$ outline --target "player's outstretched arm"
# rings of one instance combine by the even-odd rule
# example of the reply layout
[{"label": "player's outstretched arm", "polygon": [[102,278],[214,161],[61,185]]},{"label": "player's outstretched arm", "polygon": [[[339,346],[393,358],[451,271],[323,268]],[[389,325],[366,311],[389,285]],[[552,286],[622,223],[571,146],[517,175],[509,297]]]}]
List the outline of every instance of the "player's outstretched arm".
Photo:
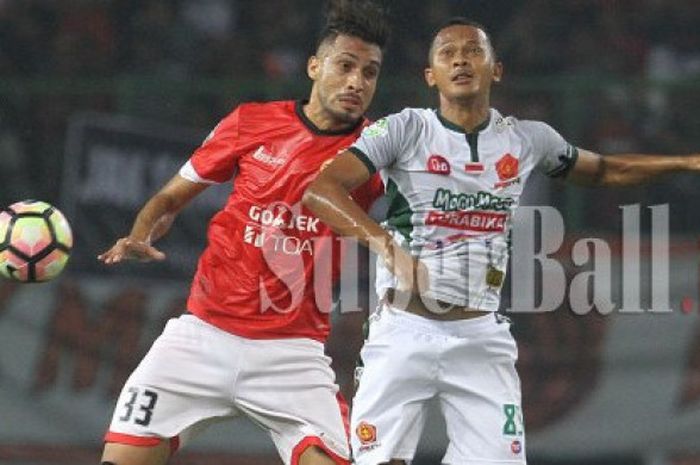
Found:
[{"label": "player's outstretched arm", "polygon": [[577,184],[588,186],[608,186],[612,187],[638,185],[651,181],[662,175],[680,172],[700,172],[700,154],[683,155],[653,155],[631,154],[608,155],[604,156],[579,148],[579,156],[575,165],[567,178]]},{"label": "player's outstretched arm", "polygon": [[347,151],[336,156],[334,160],[323,168],[317,177],[306,190],[302,200],[303,204],[339,235],[355,237],[363,244],[369,246],[371,250],[381,255],[387,245],[393,238],[384,230],[368,215],[362,209],[350,196],[350,192],[370,179],[370,173],[366,166],[351,152]]},{"label": "player's outstretched arm", "polygon": [[208,184],[196,183],[176,175],[156,194],[149,200],[139,212],[129,235],[118,239],[110,249],[98,256],[98,260],[108,265],[117,263],[123,260],[158,261],[165,259],[165,254],[151,245],[155,241],[167,233],[179,211],[208,186]]},{"label": "player's outstretched arm", "polygon": [[365,164],[349,151],[344,151],[322,170],[303,196],[303,204],[332,229],[341,236],[355,238],[383,259],[387,266],[399,279],[401,289],[408,290],[414,289],[414,283],[418,283],[418,289],[427,290],[427,272],[421,264],[394,242],[393,238],[358,205],[350,196],[350,192],[370,179],[370,173]]}]

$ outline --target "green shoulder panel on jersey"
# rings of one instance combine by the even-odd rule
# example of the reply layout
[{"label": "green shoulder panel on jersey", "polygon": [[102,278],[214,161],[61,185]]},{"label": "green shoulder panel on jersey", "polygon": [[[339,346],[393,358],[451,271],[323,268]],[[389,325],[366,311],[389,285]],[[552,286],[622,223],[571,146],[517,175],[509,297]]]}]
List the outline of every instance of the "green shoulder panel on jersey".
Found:
[{"label": "green shoulder panel on jersey", "polygon": [[406,198],[399,192],[397,184],[393,180],[389,178],[387,183],[387,187],[386,191],[389,203],[387,214],[387,221],[388,225],[397,230],[403,235],[410,245],[413,226],[411,220],[413,212]]}]

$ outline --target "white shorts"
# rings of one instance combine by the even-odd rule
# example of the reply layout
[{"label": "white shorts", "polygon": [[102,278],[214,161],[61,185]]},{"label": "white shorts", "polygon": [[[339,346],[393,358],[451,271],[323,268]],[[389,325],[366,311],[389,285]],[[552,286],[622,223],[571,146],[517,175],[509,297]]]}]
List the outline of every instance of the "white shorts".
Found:
[{"label": "white shorts", "polygon": [[517,350],[508,319],[492,314],[467,320],[453,321],[436,321],[385,306],[370,318],[369,335],[361,353],[364,366],[358,370],[359,386],[353,402],[351,444],[356,465],[374,465],[394,459],[412,460],[424,425],[426,401],[436,398],[444,415],[449,443],[443,463],[457,465],[525,464],[525,443],[521,410],[520,382],[515,367]]},{"label": "white shorts", "polygon": [[343,414],[347,409],[339,400],[337,387],[329,358],[325,356],[323,344],[306,338],[265,340],[253,340],[232,335],[188,314],[169,321],[163,332],[127,381],[121,392],[105,441],[137,445],[156,445],[164,438],[171,439],[171,447],[176,448],[209,422],[244,414],[268,430],[284,463],[296,464],[302,452],[309,446],[320,447],[339,464],[347,464],[349,456],[346,426]]}]

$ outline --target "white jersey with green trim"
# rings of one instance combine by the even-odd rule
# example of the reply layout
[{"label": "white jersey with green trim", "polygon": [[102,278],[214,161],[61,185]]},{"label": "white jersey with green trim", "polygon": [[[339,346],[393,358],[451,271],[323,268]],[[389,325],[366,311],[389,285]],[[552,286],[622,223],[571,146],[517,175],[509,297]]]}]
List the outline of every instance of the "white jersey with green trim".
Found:
[{"label": "white jersey with green trim", "polygon": [[[372,172],[379,171],[384,181],[389,199],[387,218],[382,224],[400,244],[422,260],[429,269],[430,279],[428,297],[478,310],[497,311],[500,301],[500,294],[509,255],[509,233],[512,216],[518,204],[527,178],[536,167],[551,177],[564,176],[575,163],[579,152],[546,123],[501,116],[497,110],[491,108],[488,120],[473,132],[468,133],[445,119],[436,110],[409,108],[384,118],[365,128],[361,136],[350,149]],[[382,297],[387,288],[397,287],[396,279],[379,260],[377,267],[376,292]]]}]

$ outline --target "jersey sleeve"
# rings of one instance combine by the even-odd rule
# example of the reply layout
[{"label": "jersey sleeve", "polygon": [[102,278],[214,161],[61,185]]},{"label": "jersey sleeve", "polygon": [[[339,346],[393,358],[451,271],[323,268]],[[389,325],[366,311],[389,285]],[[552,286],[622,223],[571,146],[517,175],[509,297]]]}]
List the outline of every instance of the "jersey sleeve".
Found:
[{"label": "jersey sleeve", "polygon": [[543,122],[529,121],[528,127],[532,140],[535,155],[538,159],[537,166],[543,173],[552,178],[565,177],[575,164],[578,158],[578,149],[566,141],[557,131],[547,124]]},{"label": "jersey sleeve", "polygon": [[188,161],[181,168],[179,174],[186,179],[195,182],[213,184],[226,182],[233,178],[239,157],[245,152],[246,148],[239,131],[241,110],[240,106],[218,123],[216,127],[209,134],[200,147],[195,150]]},{"label": "jersey sleeve", "polygon": [[405,147],[411,142],[407,139],[418,132],[414,130],[415,121],[410,110],[405,110],[400,113],[390,115],[380,119],[365,128],[358,139],[349,149],[353,153],[366,165],[370,173],[374,174],[379,170],[389,166],[405,152]]}]

